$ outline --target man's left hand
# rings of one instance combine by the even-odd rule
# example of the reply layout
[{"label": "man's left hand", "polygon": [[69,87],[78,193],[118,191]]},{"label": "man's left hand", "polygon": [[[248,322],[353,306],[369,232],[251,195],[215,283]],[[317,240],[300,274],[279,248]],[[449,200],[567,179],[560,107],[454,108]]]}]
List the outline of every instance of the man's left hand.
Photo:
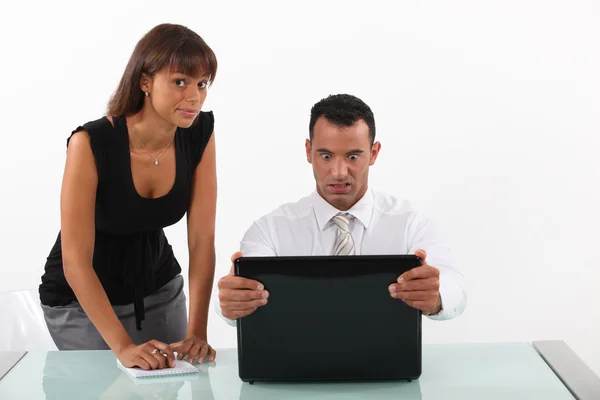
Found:
[{"label": "man's left hand", "polygon": [[437,268],[427,265],[425,251],[421,250],[416,250],[415,255],[422,259],[422,265],[412,269],[404,273],[398,278],[398,282],[389,286],[390,295],[395,298],[400,299],[410,306],[419,309],[426,315],[434,315],[441,311],[441,299],[439,291],[439,271]]}]

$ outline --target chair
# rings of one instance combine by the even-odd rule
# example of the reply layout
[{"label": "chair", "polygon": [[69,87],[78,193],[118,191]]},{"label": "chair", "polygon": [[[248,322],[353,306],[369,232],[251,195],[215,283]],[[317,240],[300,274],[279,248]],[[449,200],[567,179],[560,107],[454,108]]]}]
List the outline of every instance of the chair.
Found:
[{"label": "chair", "polygon": [[45,323],[37,289],[33,290],[13,291],[0,293],[0,351],[33,351],[38,350],[43,351],[58,350],[52,339]]}]

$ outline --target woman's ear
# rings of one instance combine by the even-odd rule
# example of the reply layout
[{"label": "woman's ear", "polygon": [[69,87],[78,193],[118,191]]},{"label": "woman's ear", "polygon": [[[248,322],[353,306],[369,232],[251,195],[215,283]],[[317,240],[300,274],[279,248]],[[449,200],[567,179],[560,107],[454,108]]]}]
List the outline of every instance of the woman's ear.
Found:
[{"label": "woman's ear", "polygon": [[140,87],[143,92],[150,92],[151,79],[147,75],[143,73],[140,79]]}]

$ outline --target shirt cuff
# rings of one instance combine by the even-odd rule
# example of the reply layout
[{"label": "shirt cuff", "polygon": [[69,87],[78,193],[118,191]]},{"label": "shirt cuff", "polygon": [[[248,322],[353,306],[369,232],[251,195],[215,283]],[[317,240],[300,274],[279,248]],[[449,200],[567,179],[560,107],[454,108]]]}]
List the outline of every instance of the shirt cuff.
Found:
[{"label": "shirt cuff", "polygon": [[449,320],[461,314],[464,309],[464,302],[465,298],[462,288],[456,283],[451,280],[444,279],[444,277],[440,277],[440,286],[439,290],[441,299],[441,310],[437,314],[431,315],[425,315],[432,320]]},{"label": "shirt cuff", "polygon": [[214,309],[217,314],[229,325],[235,327],[237,326],[237,322],[236,320],[232,320],[228,318],[223,316],[221,308],[219,304],[218,298],[216,298],[214,302]]},{"label": "shirt cuff", "polygon": [[226,323],[231,326],[235,327],[237,326],[237,322],[236,320],[232,320],[221,315],[221,316]]}]

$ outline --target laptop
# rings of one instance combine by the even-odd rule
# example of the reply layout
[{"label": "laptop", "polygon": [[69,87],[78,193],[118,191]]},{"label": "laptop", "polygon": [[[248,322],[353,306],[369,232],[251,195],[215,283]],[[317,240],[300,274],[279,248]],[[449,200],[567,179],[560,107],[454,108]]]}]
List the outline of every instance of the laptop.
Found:
[{"label": "laptop", "polygon": [[402,273],[420,265],[421,260],[413,255],[362,255],[356,256],[241,257],[235,261],[234,274],[261,282],[269,292],[269,302],[250,315],[237,320],[238,367],[240,379],[245,382],[266,381],[335,381],[408,380],[417,379],[421,374],[421,312],[390,296],[388,288]]}]

